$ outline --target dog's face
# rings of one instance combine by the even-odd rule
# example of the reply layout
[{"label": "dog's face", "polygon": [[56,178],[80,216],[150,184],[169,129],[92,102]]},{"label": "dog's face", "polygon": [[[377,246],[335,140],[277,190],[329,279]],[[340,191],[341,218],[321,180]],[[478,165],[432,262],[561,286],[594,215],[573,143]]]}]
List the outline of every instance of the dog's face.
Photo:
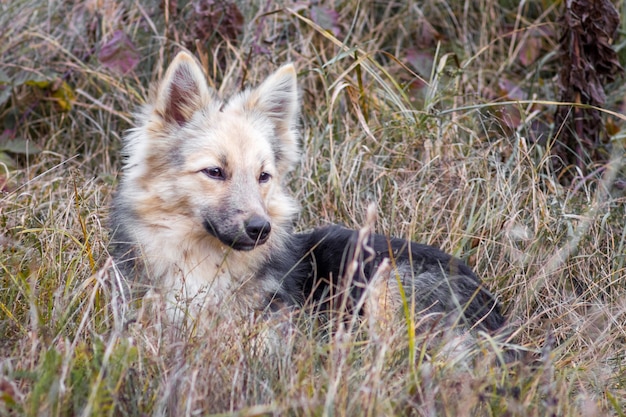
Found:
[{"label": "dog's face", "polygon": [[203,73],[196,61],[186,53],[180,53],[171,64],[158,88],[155,101],[147,107],[144,122],[131,133],[127,151],[130,182],[134,183],[140,195],[135,202],[144,212],[137,213],[139,218],[153,218],[166,227],[182,227],[195,237],[202,235],[217,239],[224,245],[237,250],[251,250],[271,239],[273,229],[287,227],[295,211],[295,204],[282,188],[283,176],[293,167],[298,157],[298,148],[295,128],[297,120],[297,98],[296,75],[293,66],[286,64],[255,89],[241,93],[225,103],[214,97],[209,90]]}]

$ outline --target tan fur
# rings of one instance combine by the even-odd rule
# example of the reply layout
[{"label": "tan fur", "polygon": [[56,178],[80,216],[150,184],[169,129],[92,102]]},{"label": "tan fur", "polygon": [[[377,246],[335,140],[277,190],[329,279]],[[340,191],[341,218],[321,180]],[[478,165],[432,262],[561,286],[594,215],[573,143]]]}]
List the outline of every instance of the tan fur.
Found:
[{"label": "tan fur", "polygon": [[[295,127],[297,116],[297,93],[295,68],[291,65],[283,66],[256,89],[241,93],[225,103],[214,97],[208,87],[201,68],[193,57],[183,52],[176,56],[156,90],[156,94],[137,117],[137,127],[131,130],[126,139],[124,175],[114,204],[114,224],[132,243],[132,249],[142,265],[141,278],[164,295],[172,317],[187,309],[194,316],[203,310],[247,314],[250,310],[262,307],[261,294],[277,290],[275,281],[253,281],[256,272],[273,251],[280,249],[297,209],[295,202],[283,190],[282,183],[285,175],[293,166],[299,154]],[[252,214],[271,219],[272,230],[266,243],[248,251],[234,251],[200,226],[206,218],[226,218],[228,222],[241,223]],[[228,180],[218,180],[209,177],[201,170],[218,166],[227,172]],[[261,172],[268,172],[272,177],[266,184],[258,180]]]}]

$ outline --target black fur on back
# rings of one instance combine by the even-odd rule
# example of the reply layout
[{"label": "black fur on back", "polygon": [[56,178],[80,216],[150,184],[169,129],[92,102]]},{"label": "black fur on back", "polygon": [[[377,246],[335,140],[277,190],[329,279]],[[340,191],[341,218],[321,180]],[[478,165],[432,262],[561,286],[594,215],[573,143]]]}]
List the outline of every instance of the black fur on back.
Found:
[{"label": "black fur on back", "polygon": [[[484,330],[495,331],[502,327],[505,321],[495,297],[485,288],[480,280],[465,263],[435,247],[372,233],[359,244],[359,232],[334,225],[317,229],[310,232],[292,235],[288,255],[270,260],[264,270],[274,275],[282,270],[283,282],[283,291],[279,296],[283,301],[300,305],[313,301],[321,311],[331,311],[339,305],[343,306],[353,313],[352,309],[359,304],[365,286],[371,279],[384,259],[388,258],[399,274],[403,288],[410,299],[414,300],[417,311],[449,313],[461,312],[465,323],[469,327],[475,326]],[[357,267],[352,275],[348,272],[348,265],[355,262]],[[341,294],[349,294],[349,300],[344,300]],[[390,279],[396,279],[396,274],[392,272]]]}]

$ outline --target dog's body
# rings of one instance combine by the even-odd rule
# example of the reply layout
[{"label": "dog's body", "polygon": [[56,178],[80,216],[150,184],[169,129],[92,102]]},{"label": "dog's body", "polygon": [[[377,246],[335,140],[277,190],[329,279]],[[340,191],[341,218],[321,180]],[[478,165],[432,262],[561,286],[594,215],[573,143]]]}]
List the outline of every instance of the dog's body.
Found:
[{"label": "dog's body", "polygon": [[464,263],[432,247],[373,234],[361,234],[335,225],[301,234],[292,233],[292,220],[298,208],[283,186],[283,180],[299,157],[297,132],[298,102],[295,69],[290,65],[284,66],[255,89],[241,93],[225,103],[212,95],[198,63],[186,53],[180,53],[174,60],[151,100],[138,116],[138,126],[127,135],[125,172],[114,200],[112,211],[113,251],[117,266],[125,275],[162,292],[174,311],[188,310],[196,317],[203,311],[226,311],[236,315],[281,306],[299,306],[310,302],[325,310],[335,308],[332,297],[338,294],[348,294],[341,306],[360,312],[372,307],[359,302],[373,279],[386,294],[378,297],[379,307],[394,311],[409,303],[418,312],[458,313],[470,326],[477,325],[488,330],[497,330],[504,322],[494,298],[482,286],[480,281]]}]

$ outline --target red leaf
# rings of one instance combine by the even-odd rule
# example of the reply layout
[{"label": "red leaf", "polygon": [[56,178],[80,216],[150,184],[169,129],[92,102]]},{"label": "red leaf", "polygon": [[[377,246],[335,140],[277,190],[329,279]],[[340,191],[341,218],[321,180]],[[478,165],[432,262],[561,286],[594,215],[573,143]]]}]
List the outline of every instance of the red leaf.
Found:
[{"label": "red leaf", "polygon": [[195,31],[195,38],[204,41],[212,38],[216,31],[225,40],[236,45],[240,36],[243,32],[244,18],[236,3],[231,0],[198,0],[193,3],[194,7]]},{"label": "red leaf", "polygon": [[511,100],[524,100],[527,98],[527,94],[516,84],[512,81],[503,77],[498,80],[498,86],[500,90],[500,96],[503,96]]},{"label": "red leaf", "polygon": [[526,67],[533,64],[539,57],[541,53],[542,42],[541,38],[532,35],[523,40],[519,53],[519,59],[521,64]]},{"label": "red leaf", "polygon": [[127,35],[121,30],[117,30],[109,40],[102,46],[98,55],[99,61],[107,68],[124,75],[128,73],[134,69],[138,63],[140,58],[135,46]]},{"label": "red leaf", "polygon": [[419,74],[423,77],[428,79],[430,77],[433,66],[434,60],[433,54],[427,51],[419,51],[414,48],[409,48],[406,52],[406,59]]},{"label": "red leaf", "polygon": [[522,118],[519,110],[516,106],[510,105],[506,105],[499,109],[499,116],[501,120],[505,125],[511,129],[516,129],[520,126],[522,122]]}]

